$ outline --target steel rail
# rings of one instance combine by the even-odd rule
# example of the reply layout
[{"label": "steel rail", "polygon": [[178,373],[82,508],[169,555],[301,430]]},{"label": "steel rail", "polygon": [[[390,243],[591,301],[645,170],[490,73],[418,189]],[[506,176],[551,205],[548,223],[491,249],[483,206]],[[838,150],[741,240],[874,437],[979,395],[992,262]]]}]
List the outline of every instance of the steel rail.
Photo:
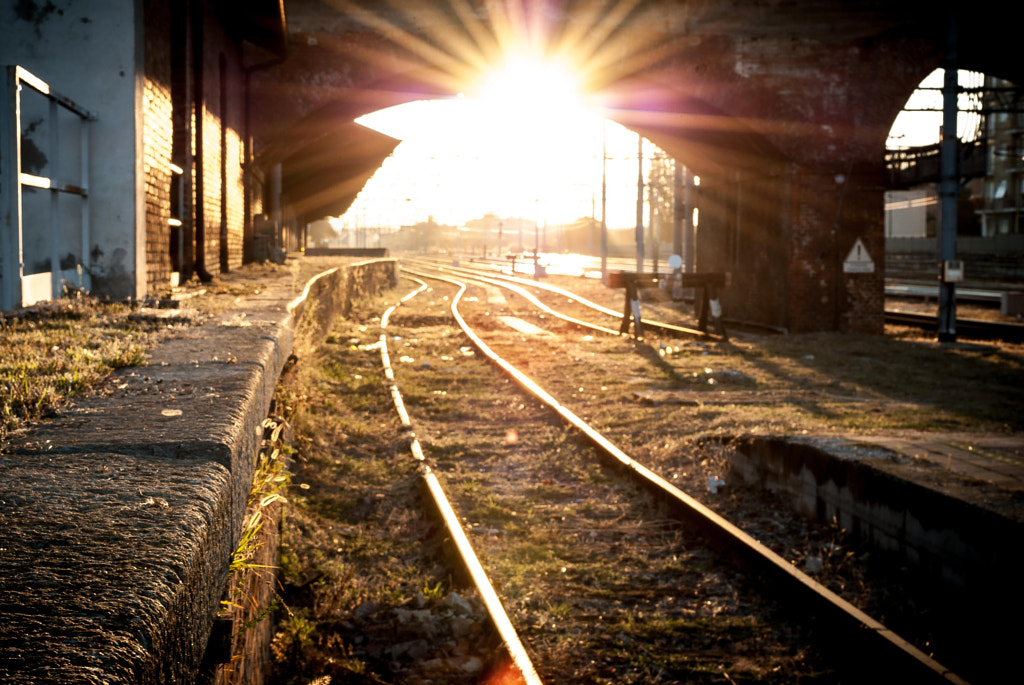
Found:
[{"label": "steel rail", "polygon": [[[956,332],[972,338],[986,340],[998,340],[1017,343],[1024,342],[1024,325],[1010,323],[958,318],[955,323]],[[938,330],[938,318],[932,315],[886,310],[885,315],[886,324],[900,325],[919,328],[926,330]]]},{"label": "steel rail", "polygon": [[[595,303],[575,293],[552,285],[511,276],[500,273],[496,273],[493,277],[517,282],[530,285],[574,300],[587,307],[616,318],[622,318],[622,313]],[[689,328],[655,320],[642,318],[640,325],[678,335],[698,336],[715,339],[722,339],[721,337],[695,329]],[[788,329],[782,327],[745,320],[723,317],[722,322],[730,327],[737,327],[748,330],[779,334],[788,334]],[[429,262],[432,268],[444,271],[449,270],[453,272],[479,273],[475,270],[462,267],[454,267],[446,265],[439,265]],[[427,260],[412,260],[422,262]]]},{"label": "steel rail", "polygon": [[910,682],[930,682],[963,685],[967,682],[887,627],[796,568],[783,558],[723,517],[708,508],[632,458],[548,393],[534,381],[498,355],[475,333],[458,311],[458,305],[465,288],[464,284],[454,279],[438,275],[425,275],[430,279],[448,283],[460,289],[450,305],[455,320],[476,349],[523,388],[561,416],[568,423],[577,429],[614,464],[633,477],[644,487],[666,502],[687,522],[693,525],[713,544],[740,557],[750,567],[780,586],[787,596],[811,614],[827,620],[833,626],[843,630],[845,636],[858,642],[893,674],[894,664],[899,663],[898,672]]},{"label": "steel rail", "polygon": [[[499,272],[491,276],[526,286],[527,285],[571,298],[582,305],[612,317],[621,318],[622,313],[600,305],[569,291],[541,282],[504,274]],[[442,271],[463,272],[476,275],[477,271],[463,267],[456,267],[445,265],[440,265],[428,260],[409,260],[415,262],[426,263],[429,267]]]},{"label": "steel rail", "polygon": [[[421,286],[402,297],[398,304],[388,308],[381,317],[381,333],[377,344],[380,348],[382,364],[395,407],[404,428],[409,432],[411,439],[410,450],[419,464],[420,475],[435,507],[448,531],[454,546],[482,600],[493,625],[521,678],[518,682],[528,685],[543,685],[541,680],[467,536],[440,483],[427,462],[396,382],[388,351],[386,330],[391,315],[398,306],[420,293],[428,287],[425,282],[419,281]],[[456,298],[466,289],[463,285]]]},{"label": "steel rail", "polygon": [[[616,336],[623,335],[617,330],[608,328],[560,313],[542,302],[535,296],[520,286],[513,283],[508,283],[488,277],[474,274],[463,276],[469,280],[508,289],[526,299],[532,304],[546,313],[572,324],[592,330]],[[403,268],[404,272],[429,278],[425,273]],[[572,294],[563,290],[567,296]]]},{"label": "steel rail", "polygon": [[[560,296],[567,297],[584,306],[609,316],[619,319],[623,317],[622,313],[593,302],[575,293],[552,285],[518,277],[501,274],[495,274],[491,276],[482,276],[473,270],[460,267],[442,266],[427,262],[431,267],[443,272],[448,271],[454,273],[462,272],[473,278],[493,278],[538,288]],[[702,337],[718,339],[719,337],[699,330],[655,320],[645,318],[641,318],[641,323],[643,327],[662,331],[675,335]],[[422,262],[426,260],[411,260]],[[621,333],[614,331],[617,335]]]}]

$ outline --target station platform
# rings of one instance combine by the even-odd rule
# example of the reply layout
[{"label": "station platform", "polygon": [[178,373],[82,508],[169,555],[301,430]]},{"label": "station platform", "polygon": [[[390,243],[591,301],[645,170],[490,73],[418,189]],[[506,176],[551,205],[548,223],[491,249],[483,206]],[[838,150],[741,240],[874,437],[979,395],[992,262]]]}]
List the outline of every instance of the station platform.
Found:
[{"label": "station platform", "polygon": [[258,288],[227,289],[221,309],[200,325],[172,327],[157,346],[148,351],[146,365],[122,368],[49,418],[21,427],[0,450],[0,599],[0,681],[6,684],[127,683],[196,683],[227,588],[231,558],[241,532],[268,413],[281,371],[292,352],[297,334],[308,335],[346,309],[367,283],[394,284],[394,260],[357,263],[323,261],[323,270],[341,267],[313,282],[304,277],[306,270],[259,275]]},{"label": "station platform", "polygon": [[[886,449],[921,466],[923,479],[950,492],[959,491],[965,481],[975,487],[983,485],[991,486],[993,494],[988,505],[1012,517],[1024,512],[1024,437],[954,433],[885,435],[883,436],[857,436],[858,441]],[[1004,490],[1002,498],[996,495],[996,490]],[[911,471],[906,477],[915,478]]]}]

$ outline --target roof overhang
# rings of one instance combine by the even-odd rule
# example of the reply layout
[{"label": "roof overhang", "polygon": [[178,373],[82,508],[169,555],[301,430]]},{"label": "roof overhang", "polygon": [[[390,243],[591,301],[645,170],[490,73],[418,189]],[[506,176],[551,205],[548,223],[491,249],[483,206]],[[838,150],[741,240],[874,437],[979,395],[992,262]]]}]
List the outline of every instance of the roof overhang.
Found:
[{"label": "roof overhang", "polygon": [[284,0],[222,0],[218,4],[223,12],[229,16],[231,20],[226,24],[237,30],[239,37],[282,59],[287,54],[287,27]]},{"label": "roof overhang", "polygon": [[339,119],[327,112],[319,115],[315,113],[284,132],[256,156],[256,165],[267,171],[281,163],[282,193],[301,220],[307,222],[326,216],[342,215],[351,205],[366,183],[401,141],[348,120]]}]

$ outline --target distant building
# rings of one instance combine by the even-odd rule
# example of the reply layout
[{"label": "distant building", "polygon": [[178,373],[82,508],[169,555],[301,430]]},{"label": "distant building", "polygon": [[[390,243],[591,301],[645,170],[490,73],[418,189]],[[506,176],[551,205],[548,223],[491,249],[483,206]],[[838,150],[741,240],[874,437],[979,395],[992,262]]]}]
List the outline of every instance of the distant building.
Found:
[{"label": "distant building", "polygon": [[885,195],[885,238],[922,238],[935,235],[938,198],[936,189],[932,186],[905,190],[887,191]]},{"label": "distant building", "polygon": [[1012,88],[1012,84],[1006,81],[989,77],[985,83],[993,94],[987,104],[994,108],[1016,110],[1012,111],[993,111],[987,119],[988,153],[988,173],[984,185],[984,205],[980,212],[982,219],[981,236],[986,237],[1024,233],[1021,214],[1024,207],[1024,103],[1019,92],[1000,90]]}]

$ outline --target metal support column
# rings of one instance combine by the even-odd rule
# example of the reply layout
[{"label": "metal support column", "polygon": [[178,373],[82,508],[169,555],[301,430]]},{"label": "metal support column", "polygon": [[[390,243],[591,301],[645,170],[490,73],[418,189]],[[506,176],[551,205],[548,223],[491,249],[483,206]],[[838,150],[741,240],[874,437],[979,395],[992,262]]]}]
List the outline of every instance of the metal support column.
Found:
[{"label": "metal support column", "polygon": [[952,342],[956,341],[955,280],[951,276],[956,255],[957,206],[959,186],[958,151],[959,145],[957,125],[958,104],[957,37],[955,11],[951,7],[949,11],[943,94],[943,125],[941,143],[941,182],[940,187],[941,209],[941,223],[939,259],[939,278],[940,282],[938,338],[940,342]]},{"label": "metal support column", "polygon": [[695,241],[694,208],[695,197],[694,184],[694,174],[688,169],[684,168],[684,193],[683,197],[684,211],[683,251],[684,263],[684,269],[686,273],[695,273]]},{"label": "metal support column", "polygon": [[673,171],[673,254],[683,256],[683,227],[685,220],[684,214],[685,210],[684,191],[684,169],[678,160],[674,160]]},{"label": "metal support column", "polygon": [[[51,185],[50,191],[49,214],[49,255],[51,279],[51,298],[56,299],[62,295],[62,278],[59,253],[61,248],[59,207],[60,203],[59,190]],[[60,170],[59,157],[59,131],[58,110],[57,101],[50,99],[48,112],[50,132],[49,141],[49,156],[47,161],[51,178],[56,178]]]}]

